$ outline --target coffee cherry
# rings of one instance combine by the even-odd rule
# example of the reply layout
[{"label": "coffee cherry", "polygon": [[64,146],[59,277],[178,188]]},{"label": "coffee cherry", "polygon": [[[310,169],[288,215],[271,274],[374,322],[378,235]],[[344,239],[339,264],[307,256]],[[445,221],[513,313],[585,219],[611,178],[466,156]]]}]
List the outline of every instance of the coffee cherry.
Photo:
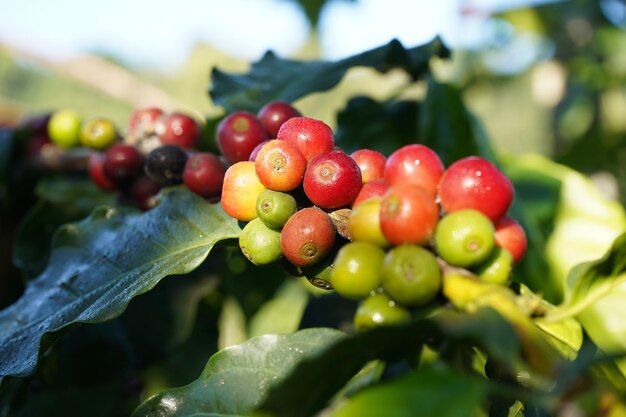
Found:
[{"label": "coffee cherry", "polygon": [[178,146],[174,145],[165,145],[155,149],[148,154],[145,165],[145,172],[151,179],[162,185],[171,185],[183,183],[183,173],[188,157],[186,152]]},{"label": "coffee cherry", "polygon": [[384,179],[390,185],[401,184],[418,186],[427,191],[430,195],[436,196],[440,179],[444,171],[444,166],[438,155],[431,149],[425,145],[417,144],[411,144],[402,147],[391,154],[387,159],[385,164]]},{"label": "coffee cherry", "polygon": [[134,180],[131,189],[131,196],[133,201],[138,208],[143,211],[146,211],[152,208],[156,205],[156,196],[162,188],[161,184],[146,176],[141,176]]},{"label": "coffee cherry", "polygon": [[357,165],[350,156],[341,151],[337,150],[319,155],[310,160],[307,166],[303,181],[304,190],[309,199],[316,205],[322,208],[329,209],[339,208],[347,205],[355,199],[361,188],[362,184],[360,171]]},{"label": "coffee cherry", "polygon": [[280,232],[276,230],[268,228],[258,217],[246,224],[239,239],[239,245],[242,252],[246,258],[256,265],[267,265],[276,261],[282,256],[280,241]]},{"label": "coffee cherry", "polygon": [[284,140],[296,145],[305,158],[310,161],[318,155],[330,152],[334,149],[334,136],[330,127],[323,122],[319,120],[306,117],[292,117],[281,126],[277,134],[277,139]]},{"label": "coffee cherry", "polygon": [[106,152],[103,169],[107,177],[118,187],[128,184],[141,173],[144,161],[143,157],[135,147],[126,144],[118,143],[109,148]]},{"label": "coffee cherry", "polygon": [[481,280],[492,283],[503,285],[508,285],[513,263],[513,258],[509,251],[508,251],[497,246],[492,252],[491,256],[475,270],[476,274],[480,277]]},{"label": "coffee cherry", "polygon": [[289,261],[300,267],[306,267],[311,266],[319,262],[331,252],[336,239],[336,230],[329,216],[323,211],[318,208],[313,207],[309,207],[300,210],[290,217],[283,227],[281,234],[281,244],[282,252]]},{"label": "coffee cherry", "polygon": [[103,190],[114,190],[116,187],[114,183],[108,178],[104,172],[104,167],[105,155],[101,153],[94,152],[89,156],[88,163],[88,173],[93,183]]},{"label": "coffee cherry", "polygon": [[227,161],[231,163],[248,160],[250,155],[256,146],[269,138],[263,129],[259,120],[251,113],[244,111],[238,111],[230,114],[219,122],[216,132],[216,139],[218,148]]},{"label": "coffee cherry", "polygon": [[360,169],[362,174],[362,181],[364,184],[374,180],[383,179],[386,157],[381,153],[377,151],[369,149],[359,149],[350,155],[356,162]]},{"label": "coffee cherry", "polygon": [[198,153],[191,156],[187,161],[183,173],[183,183],[193,192],[205,198],[219,197],[221,193],[225,175],[227,169],[224,163],[215,155],[211,153]]},{"label": "coffee cherry", "polygon": [[350,242],[340,248],[335,258],[333,267],[330,273],[330,282],[335,291],[339,294],[347,298],[354,299],[361,299],[366,297],[376,290],[381,286],[381,280],[380,269],[382,265],[385,254],[384,250],[378,246],[365,242]]},{"label": "coffee cherry", "polygon": [[404,306],[422,306],[432,301],[438,294],[442,284],[441,271],[434,255],[428,250],[420,246],[403,244],[392,248],[385,256],[381,270],[382,284],[385,292],[394,300]]},{"label": "coffee cherry", "polygon": [[197,122],[191,117],[183,113],[175,112],[164,116],[159,119],[155,127],[156,133],[159,137],[163,145],[174,145],[186,149],[194,148],[197,144],[200,133],[200,128]]},{"label": "coffee cherry", "polygon": [[382,231],[380,224],[380,210],[382,198],[374,198],[364,202],[356,207],[352,209],[348,221],[348,230],[351,237],[352,241],[368,242],[386,248],[389,244]]},{"label": "coffee cherry", "polygon": [[484,158],[474,156],[459,160],[448,167],[441,178],[439,189],[439,194],[442,207],[448,213],[464,209],[474,209],[481,212],[494,222],[505,215],[512,202],[514,191],[511,181],[494,165]]},{"label": "coffee cherry", "polygon": [[361,331],[367,330],[378,326],[399,324],[408,322],[411,318],[410,312],[405,308],[399,305],[394,301],[385,293],[378,293],[365,298],[362,302],[355,313],[354,319],[354,323],[356,330]]},{"label": "coffee cherry", "polygon": [[527,245],[527,240],[525,232],[521,224],[514,219],[508,216],[504,216],[495,222],[495,237],[496,245],[505,249],[510,252],[515,263],[520,262],[526,251]]},{"label": "coffee cherry", "polygon": [[334,260],[336,253],[335,249],[337,245],[336,244],[332,251],[317,263],[309,267],[299,268],[310,284],[317,288],[325,290],[333,290],[332,286],[330,282],[330,275],[334,267]]},{"label": "coffee cherry", "polygon": [[262,192],[257,198],[256,207],[257,215],[266,226],[273,229],[281,229],[287,221],[297,210],[297,203],[294,197],[289,194],[268,189]]},{"label": "coffee cherry", "polygon": [[143,108],[134,110],[129,120],[127,129],[129,135],[149,135],[154,134],[156,122],[163,116],[163,112],[160,108],[153,107],[149,108]]},{"label": "coffee cherry", "polygon": [[439,219],[439,209],[433,197],[422,188],[411,185],[398,184],[390,187],[382,198],[380,219],[381,229],[386,239],[393,245],[397,245],[405,243],[426,244],[432,235]]},{"label": "coffee cherry", "polygon": [[435,249],[442,259],[451,264],[462,267],[469,267],[478,265],[486,260],[490,255],[495,246],[494,227],[489,218],[477,210],[467,209],[453,212],[446,215],[438,222],[435,234]]},{"label": "coffee cherry", "polygon": [[382,198],[387,190],[388,186],[384,180],[378,179],[363,184],[356,198],[352,201],[351,205],[353,209],[362,203],[370,199],[375,198]]},{"label": "coffee cherry", "polygon": [[226,172],[224,178],[221,201],[222,207],[227,214],[241,221],[249,221],[257,217],[256,208],[256,202],[258,197],[266,188],[258,179],[255,172],[254,162],[248,161],[240,161],[230,166]]},{"label": "coffee cherry", "polygon": [[268,103],[259,110],[257,116],[266,132],[270,138],[276,138],[280,128],[284,122],[293,117],[299,117],[301,116],[300,112],[287,102],[279,101],[274,101],[269,103]]},{"label": "coffee cherry", "polygon": [[76,111],[70,110],[58,110],[52,114],[48,122],[47,130],[48,136],[52,143],[62,148],[70,148],[78,146],[79,142],[82,120],[80,116]]},{"label": "coffee cherry", "polygon": [[117,140],[118,136],[117,130],[114,123],[110,120],[105,118],[96,118],[88,121],[82,127],[79,139],[81,145],[100,150],[106,149],[110,146]]},{"label": "coffee cherry", "polygon": [[295,145],[285,141],[271,140],[265,144],[259,152],[255,160],[255,167],[256,173],[261,183],[271,190],[282,191],[289,191],[294,189],[299,186],[302,182],[307,165],[307,161]]}]

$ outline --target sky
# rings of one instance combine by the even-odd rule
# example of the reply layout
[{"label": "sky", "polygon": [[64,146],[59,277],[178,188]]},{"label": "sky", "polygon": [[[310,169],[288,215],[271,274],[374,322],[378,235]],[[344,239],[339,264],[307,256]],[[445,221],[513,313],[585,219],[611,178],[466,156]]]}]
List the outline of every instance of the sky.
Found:
[{"label": "sky", "polygon": [[[306,18],[294,2],[285,0],[115,0],[94,2],[86,0],[0,0],[0,43],[7,43],[50,59],[65,59],[84,52],[95,51],[109,53],[132,65],[172,68],[182,63],[198,41],[209,43],[236,56],[249,60],[257,60],[266,50],[271,49],[281,56],[287,56],[301,47],[306,40],[310,29]],[[481,14],[464,17],[459,10],[469,7],[485,13],[549,0],[360,0],[356,2],[334,1],[325,8],[320,19],[320,37],[324,58],[335,59],[375,47],[397,38],[407,47],[418,45],[440,34],[448,44],[454,47],[472,47],[487,41],[493,29]]]}]

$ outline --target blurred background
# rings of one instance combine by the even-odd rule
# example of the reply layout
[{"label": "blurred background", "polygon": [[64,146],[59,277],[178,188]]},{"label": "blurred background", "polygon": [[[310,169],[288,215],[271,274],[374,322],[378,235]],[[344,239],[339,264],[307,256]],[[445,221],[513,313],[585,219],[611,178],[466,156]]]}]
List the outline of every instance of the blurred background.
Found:
[{"label": "blurred background", "polygon": [[[215,117],[224,112],[212,103],[208,94],[212,67],[227,71],[244,71],[269,48],[283,58],[335,60],[399,39],[405,47],[413,47],[440,35],[453,52],[452,60],[435,63],[435,73],[439,79],[461,87],[468,107],[481,118],[497,150],[505,153],[537,152],[607,180],[603,182],[605,191],[618,196],[620,178],[626,177],[626,74],[626,0],[442,0],[435,2],[403,0],[231,0],[125,1],[114,0],[97,5],[77,0],[4,2],[0,16],[0,124],[13,124],[25,116],[70,107],[87,117],[106,115],[124,127],[133,107],[159,106],[167,110],[186,110],[200,117]],[[353,95],[366,94],[379,100],[393,96],[414,97],[424,93],[423,88],[412,86],[401,71],[381,75],[370,69],[355,68],[330,92],[311,94],[294,104],[305,114],[335,125],[335,115]]]}]

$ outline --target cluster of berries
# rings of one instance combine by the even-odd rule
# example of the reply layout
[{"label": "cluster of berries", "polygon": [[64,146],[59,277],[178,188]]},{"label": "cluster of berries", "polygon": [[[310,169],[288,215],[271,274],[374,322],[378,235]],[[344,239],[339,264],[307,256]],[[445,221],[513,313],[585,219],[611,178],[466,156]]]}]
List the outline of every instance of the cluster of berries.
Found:
[{"label": "cluster of berries", "polygon": [[160,108],[144,108],[135,110],[129,120],[126,132],[122,136],[111,119],[97,118],[84,123],[78,113],[72,110],[59,110],[46,119],[47,135],[52,146],[64,149],[83,147],[91,149],[88,165],[88,172],[93,182],[102,189],[119,191],[121,196],[127,197],[143,211],[154,206],[154,198],[162,187],[184,183],[190,190],[211,201],[219,200],[227,166],[249,156],[253,149],[276,134],[278,128],[286,118],[301,115],[294,107],[287,103],[278,101],[267,104],[257,115],[243,111],[230,114],[219,124],[216,134],[220,155],[209,152],[198,152],[197,147],[202,129],[201,125],[189,115],[182,112],[165,113]]},{"label": "cluster of berries", "polygon": [[[183,183],[192,191],[211,201],[219,201],[225,212],[245,224],[239,242],[243,254],[255,265],[280,263],[295,275],[305,275],[314,286],[334,290],[343,297],[362,301],[355,317],[357,329],[401,321],[410,318],[410,309],[428,305],[440,297],[444,272],[450,268],[461,268],[488,282],[507,285],[514,265],[520,261],[526,249],[526,237],[522,226],[507,214],[515,194],[511,181],[494,164],[482,157],[472,156],[456,161],[446,168],[435,151],[420,143],[403,146],[387,157],[378,151],[364,148],[348,154],[336,146],[332,129],[323,121],[303,116],[289,103],[276,101],[267,104],[256,115],[245,111],[233,112],[221,120],[216,131],[216,143],[220,155],[195,150],[201,130],[195,119],[182,113],[165,114],[157,108],[139,109],[133,113],[123,140],[112,124],[104,119],[93,120],[78,129],[67,114],[53,114],[48,123],[49,138],[59,146],[67,147],[71,143],[95,148],[89,163],[89,175],[99,187],[127,192],[141,209],[149,209],[161,187]],[[62,129],[60,120],[73,127]],[[71,129],[77,137],[69,140]]]},{"label": "cluster of berries", "polygon": [[426,306],[440,296],[444,269],[451,266],[465,269],[485,281],[508,285],[512,268],[522,257],[526,249],[526,236],[520,224],[507,214],[514,195],[513,183],[496,166],[484,158],[472,156],[457,161],[446,168],[435,151],[421,144],[403,146],[387,157],[375,150],[361,149],[349,155],[335,146],[332,129],[322,121],[296,115],[283,122],[274,139],[266,140],[252,150],[247,159],[233,163],[225,173],[221,202],[226,213],[245,223],[239,243],[243,254],[256,266],[280,262],[321,288],[333,289],[342,296],[362,301],[355,320],[358,329],[408,319],[411,308]]}]

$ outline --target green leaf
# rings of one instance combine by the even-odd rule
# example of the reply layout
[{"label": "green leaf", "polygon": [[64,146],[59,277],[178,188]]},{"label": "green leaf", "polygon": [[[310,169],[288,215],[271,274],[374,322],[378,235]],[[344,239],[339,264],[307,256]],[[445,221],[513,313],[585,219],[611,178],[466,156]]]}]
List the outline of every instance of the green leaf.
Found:
[{"label": "green leaf", "polygon": [[98,205],[114,204],[115,194],[98,189],[89,179],[58,178],[56,179],[42,179],[36,188],[36,192],[40,199],[29,211],[23,219],[17,231],[12,255],[14,265],[19,268],[28,277],[33,277],[41,272],[47,263],[50,249],[51,238],[58,227],[64,224],[82,219],[86,216]]},{"label": "green leaf", "polygon": [[412,359],[416,358],[422,346],[427,342],[436,344],[444,340],[446,345],[480,346],[486,353],[503,362],[507,362],[513,365],[519,361],[520,347],[512,326],[494,311],[489,309],[484,309],[472,314],[464,314],[445,310],[431,318],[421,319],[407,325],[381,327],[344,338],[313,359],[302,361],[283,382],[273,388],[258,409],[261,416],[265,413],[276,417],[299,416],[311,416],[328,405],[329,400],[367,363],[373,360],[395,361],[407,358]]},{"label": "green leaf", "polygon": [[[565,318],[577,316],[587,308],[626,284],[626,234],[622,234],[614,241],[612,246],[603,257],[595,261],[586,262],[578,265],[571,270],[567,278],[567,289],[565,302],[549,316],[550,320],[557,321]],[[623,341],[626,347],[626,334]]]},{"label": "green leaf", "polygon": [[422,416],[453,417],[461,417],[475,415],[478,409],[482,406],[488,391],[486,381],[471,377],[449,368],[441,368],[429,367],[362,391],[329,415],[333,417],[367,417],[371,416],[418,417]]},{"label": "green leaf", "polygon": [[333,62],[325,61],[298,61],[279,58],[269,50],[259,61],[252,64],[251,71],[247,74],[229,74],[214,68],[212,72],[212,86],[209,93],[214,103],[223,107],[228,112],[239,110],[247,110],[255,113],[265,104],[274,100],[281,100],[292,102],[310,93],[328,90],[337,85],[348,69],[357,66],[372,67],[383,73],[395,67],[405,70],[414,80],[428,73],[429,60],[434,56],[445,57],[449,56],[449,51],[437,37],[429,43],[406,50],[399,41],[394,40],[383,46]]},{"label": "green leaf", "polygon": [[272,385],[278,382],[298,363],[304,359],[316,356],[324,349],[344,336],[338,330],[321,328],[302,330],[293,334],[281,335],[264,335],[220,351],[210,359],[200,377],[187,386],[166,391],[151,398],[135,410],[133,417],[151,416],[158,415],[162,417],[177,417],[199,415],[214,416],[247,416],[254,406],[258,404]]},{"label": "green leaf", "polygon": [[[621,319],[626,298],[626,281],[624,277],[624,254],[626,242],[626,214],[623,207],[616,201],[604,197],[587,177],[569,168],[538,156],[519,157],[517,163],[561,181],[560,201],[553,230],[546,243],[546,255],[555,281],[564,295],[564,302],[546,315],[546,320],[556,321],[575,316],[591,339],[604,351],[610,353],[626,352],[626,322]],[[626,360],[621,360],[616,363],[626,377]]]},{"label": "green leaf", "polygon": [[63,331],[79,323],[95,323],[109,320],[120,315],[132,298],[149,290],[167,275],[188,273],[202,263],[215,244],[224,240],[237,238],[241,231],[236,221],[224,213],[218,205],[211,205],[201,198],[186,190],[178,188],[165,192],[159,206],[141,215],[137,211],[108,207],[97,208],[89,217],[78,223],[66,225],[56,233],[48,266],[31,284],[17,302],[0,312],[0,357],[4,358],[0,366],[0,377],[29,375],[35,369],[41,352]]},{"label": "green leaf", "polygon": [[404,145],[414,143],[418,137],[418,112],[420,108],[416,101],[401,101],[391,100],[383,102],[379,102],[369,97],[363,96],[351,98],[343,110],[337,114],[337,127],[334,132],[336,143],[344,150],[349,153],[361,148],[368,148],[377,150],[387,155]]},{"label": "green leaf", "polygon": [[241,343],[248,339],[246,328],[246,319],[241,307],[236,299],[232,297],[226,297],[222,305],[222,308],[218,323],[219,334],[218,343],[218,349],[222,349],[234,345]]},{"label": "green leaf", "polygon": [[250,337],[259,336],[265,334],[280,334],[293,332],[297,330],[309,298],[308,293],[303,287],[302,283],[292,279],[285,282],[279,289],[274,298],[266,302],[252,318],[249,328],[249,333]]},{"label": "green leaf", "polygon": [[467,110],[463,102],[461,91],[453,85],[440,83],[431,78],[429,79],[427,95],[422,107],[419,124],[420,130],[420,142],[430,147],[436,151],[446,166],[461,158],[473,155],[480,155],[497,164],[497,160],[487,137],[482,130],[479,123]]}]

